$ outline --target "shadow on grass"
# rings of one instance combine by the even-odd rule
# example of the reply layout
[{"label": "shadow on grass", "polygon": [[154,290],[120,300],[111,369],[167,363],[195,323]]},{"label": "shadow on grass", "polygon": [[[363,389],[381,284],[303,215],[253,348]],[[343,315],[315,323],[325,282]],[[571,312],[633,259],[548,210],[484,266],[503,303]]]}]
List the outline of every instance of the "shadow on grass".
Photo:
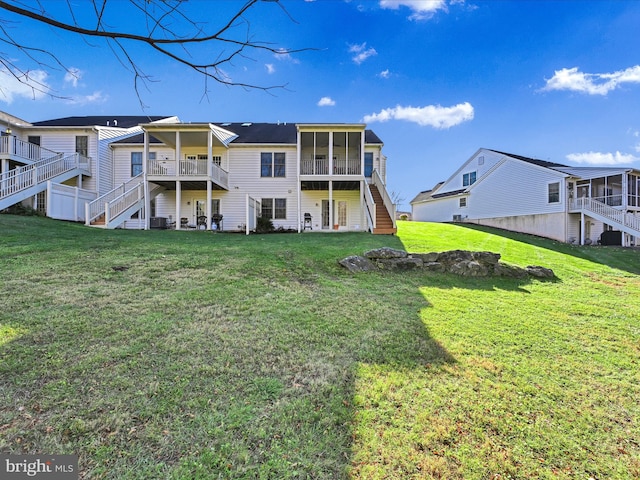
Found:
[{"label": "shadow on grass", "polygon": [[456,224],[456,226],[498,236],[537,247],[543,249],[568,255],[634,274],[640,274],[640,253],[637,248],[626,248],[615,246],[607,246],[591,245],[587,246],[573,245],[533,235],[509,231],[497,228],[471,224]]}]

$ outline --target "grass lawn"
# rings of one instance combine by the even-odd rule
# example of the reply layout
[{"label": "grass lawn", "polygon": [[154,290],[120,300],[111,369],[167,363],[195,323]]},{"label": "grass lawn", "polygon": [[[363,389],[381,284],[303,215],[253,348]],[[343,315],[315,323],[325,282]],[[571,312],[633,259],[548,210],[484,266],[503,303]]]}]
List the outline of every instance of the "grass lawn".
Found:
[{"label": "grass lawn", "polygon": [[[380,479],[412,478],[479,479],[533,478],[576,479],[640,479],[640,250],[611,247],[580,247],[478,227],[400,222],[398,236],[295,234],[253,235],[164,231],[107,231],[40,218],[0,215],[0,453],[77,454],[80,458],[81,478]],[[425,272],[349,274],[336,263],[340,259],[381,245],[421,252],[455,249],[488,250],[501,253],[503,261],[521,266],[533,264],[553,268],[558,280],[470,279]]]}]

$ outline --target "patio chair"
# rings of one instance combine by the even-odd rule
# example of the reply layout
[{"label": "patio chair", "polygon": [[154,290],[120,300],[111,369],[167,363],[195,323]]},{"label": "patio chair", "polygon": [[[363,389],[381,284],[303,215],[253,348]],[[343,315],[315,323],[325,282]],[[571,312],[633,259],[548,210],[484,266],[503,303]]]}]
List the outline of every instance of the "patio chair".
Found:
[{"label": "patio chair", "polygon": [[310,213],[305,213],[304,216],[303,230],[307,229],[308,228],[312,230],[312,217]]}]

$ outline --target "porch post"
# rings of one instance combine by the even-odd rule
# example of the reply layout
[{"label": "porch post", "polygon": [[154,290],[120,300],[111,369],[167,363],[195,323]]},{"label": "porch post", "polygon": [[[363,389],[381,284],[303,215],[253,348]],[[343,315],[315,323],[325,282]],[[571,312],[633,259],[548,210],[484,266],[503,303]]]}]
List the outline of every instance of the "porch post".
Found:
[{"label": "porch post", "polygon": [[175,197],[176,207],[176,230],[180,230],[181,228],[181,182],[180,180],[176,180],[176,193]]},{"label": "porch post", "polygon": [[[298,227],[297,230],[299,234],[302,230],[302,216],[301,209],[302,211],[301,200],[301,184],[300,180],[301,162],[301,134],[298,126],[297,131],[297,150],[296,154],[297,168],[296,170],[297,174],[297,202],[298,206],[297,211],[297,223]],[[315,154],[314,156],[314,164],[315,162]],[[314,147],[315,150],[315,144]]]},{"label": "porch post", "polygon": [[211,179],[213,175],[212,152],[212,148],[213,134],[211,130],[209,130],[207,136],[207,201],[205,210],[207,219],[206,222],[206,228],[209,232],[211,229],[211,218],[212,188]]},{"label": "porch post", "polygon": [[328,207],[329,223],[329,230],[331,231],[333,228],[334,223],[333,212],[333,180],[329,180],[329,203]]},{"label": "porch post", "polygon": [[151,210],[149,194],[149,187],[147,177],[148,168],[149,146],[149,134],[145,129],[144,134],[143,164],[144,207],[144,230],[148,230],[150,227],[150,214]]},{"label": "porch post", "polygon": [[580,245],[584,245],[585,240],[584,235],[585,237],[585,216],[583,211],[581,211],[581,215],[580,232]]}]

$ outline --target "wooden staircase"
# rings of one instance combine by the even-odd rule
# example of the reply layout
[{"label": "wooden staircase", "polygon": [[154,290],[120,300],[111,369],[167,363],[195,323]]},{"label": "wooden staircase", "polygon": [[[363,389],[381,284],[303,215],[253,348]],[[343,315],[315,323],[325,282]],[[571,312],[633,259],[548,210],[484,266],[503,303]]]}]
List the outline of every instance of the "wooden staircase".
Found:
[{"label": "wooden staircase", "polygon": [[396,234],[398,229],[394,227],[393,222],[384,203],[382,196],[376,186],[372,184],[368,184],[376,207],[376,226],[373,230],[373,234]]}]

